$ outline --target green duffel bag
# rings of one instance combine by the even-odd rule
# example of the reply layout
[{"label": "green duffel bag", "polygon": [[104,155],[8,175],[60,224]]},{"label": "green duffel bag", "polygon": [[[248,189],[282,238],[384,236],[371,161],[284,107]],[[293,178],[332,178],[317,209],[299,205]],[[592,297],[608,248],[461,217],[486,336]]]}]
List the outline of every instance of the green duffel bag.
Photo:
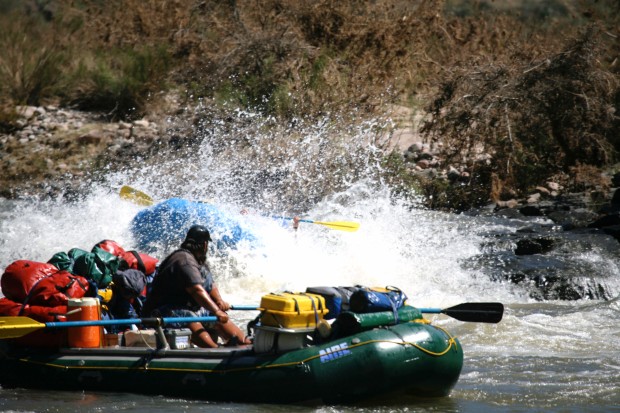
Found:
[{"label": "green duffel bag", "polygon": [[72,273],[73,267],[74,262],[66,252],[58,252],[52,256],[48,263],[53,265],[60,270],[64,270],[68,271]]},{"label": "green duffel bag", "polygon": [[112,280],[113,275],[117,272],[120,264],[120,259],[114,255],[100,248],[96,247],[90,252],[77,248],[72,249],[67,253],[61,252],[54,255],[48,262],[60,269],[66,270],[75,275],[79,275],[91,280],[96,284],[98,288],[104,288],[108,286]]}]

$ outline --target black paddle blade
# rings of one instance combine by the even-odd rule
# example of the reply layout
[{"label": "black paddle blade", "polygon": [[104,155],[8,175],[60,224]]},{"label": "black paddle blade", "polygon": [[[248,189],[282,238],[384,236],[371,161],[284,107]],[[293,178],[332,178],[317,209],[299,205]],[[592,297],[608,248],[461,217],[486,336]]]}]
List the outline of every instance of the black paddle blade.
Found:
[{"label": "black paddle blade", "polygon": [[499,323],[503,317],[504,307],[502,303],[491,302],[487,303],[464,303],[442,310],[442,313],[461,321],[472,322]]}]

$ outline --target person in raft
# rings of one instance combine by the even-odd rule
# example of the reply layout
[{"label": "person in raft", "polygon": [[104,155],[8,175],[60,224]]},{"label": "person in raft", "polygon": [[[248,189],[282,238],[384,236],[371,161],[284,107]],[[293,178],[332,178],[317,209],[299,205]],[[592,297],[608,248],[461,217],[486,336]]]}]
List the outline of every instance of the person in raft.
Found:
[{"label": "person in raft", "polygon": [[178,250],[171,253],[160,265],[153,281],[142,310],[142,317],[198,317],[209,315],[217,316],[217,322],[209,323],[192,322],[187,325],[192,332],[191,341],[199,347],[218,347],[218,336],[222,339],[227,346],[245,344],[251,344],[251,340],[244,335],[240,328],[230,321],[226,311],[232,307],[223,300],[206,263],[208,244],[211,240],[210,234],[206,227],[199,225],[193,225],[188,231],[185,239]]}]

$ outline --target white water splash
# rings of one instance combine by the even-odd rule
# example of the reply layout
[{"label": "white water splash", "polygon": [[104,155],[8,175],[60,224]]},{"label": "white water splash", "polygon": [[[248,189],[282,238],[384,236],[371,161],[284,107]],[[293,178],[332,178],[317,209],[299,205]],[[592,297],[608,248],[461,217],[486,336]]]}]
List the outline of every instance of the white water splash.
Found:
[{"label": "white water splash", "polygon": [[[462,268],[461,263],[480,252],[480,239],[470,226],[479,224],[466,217],[414,208],[392,197],[388,188],[380,183],[381,163],[378,134],[381,125],[372,120],[345,127],[336,120],[323,120],[300,127],[276,125],[273,119],[237,111],[230,120],[201,124],[194,133],[205,141],[199,150],[181,150],[161,159],[108,175],[104,183],[92,184],[89,193],[79,202],[50,201],[33,203],[11,202],[2,208],[0,264],[3,268],[15,259],[49,260],[53,254],[76,247],[88,250],[102,239],[114,239],[127,249],[136,248],[128,224],[141,208],[119,198],[118,191],[122,185],[129,184],[148,193],[156,202],[173,196],[193,200],[209,200],[247,226],[262,242],[262,247],[254,248],[242,244],[223,255],[211,256],[210,262],[223,290],[235,300],[256,302],[261,295],[272,291],[287,290],[303,291],[307,286],[335,286],[344,285],[395,286],[403,289],[415,305],[443,307],[465,301],[521,300],[502,284],[489,281],[488,277]],[[303,223],[297,232],[265,216],[276,215],[292,216],[297,214],[314,221],[353,221],[361,223],[358,232],[335,231],[316,224]],[[169,251],[160,249],[154,253],[162,260]],[[241,216],[241,208],[247,208],[256,213]]]},{"label": "white water splash", "polygon": [[[423,306],[452,304],[473,299],[498,298],[484,292],[499,287],[489,281],[475,278],[460,267],[459,261],[479,252],[477,238],[466,232],[467,224],[455,216],[420,210],[412,210],[391,200],[387,190],[372,190],[362,181],[349,190],[319,203],[302,217],[317,221],[352,221],[361,223],[358,232],[337,231],[317,224],[303,223],[297,232],[275,220],[258,215],[236,215],[261,241],[263,247],[253,248],[242,243],[237,248],[209,258],[223,291],[237,300],[256,302],[261,295],[273,291],[303,291],[308,286],[362,285],[379,286],[393,285],[403,289],[414,302]],[[82,202],[68,204],[58,201],[32,203],[3,201],[3,217],[0,228],[3,242],[0,246],[0,256],[2,269],[16,259],[47,261],[56,253],[76,247],[87,250],[102,239],[113,239],[129,250],[135,247],[129,228],[131,219],[142,208],[119,198],[117,193],[105,188],[95,188]],[[157,258],[163,259],[169,251],[157,251]],[[340,203],[344,197],[348,200],[347,206]]]}]

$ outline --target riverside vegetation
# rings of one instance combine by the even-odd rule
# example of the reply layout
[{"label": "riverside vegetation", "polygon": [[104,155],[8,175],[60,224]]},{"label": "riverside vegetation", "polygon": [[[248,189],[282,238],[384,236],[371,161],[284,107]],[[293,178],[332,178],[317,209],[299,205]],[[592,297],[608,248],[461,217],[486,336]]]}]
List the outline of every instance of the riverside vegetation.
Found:
[{"label": "riverside vegetation", "polygon": [[[569,191],[606,191],[610,186],[620,144],[618,107],[620,103],[619,70],[620,5],[612,0],[590,2],[565,0],[461,1],[455,0],[310,2],[281,1],[116,1],[4,1],[0,6],[0,122],[4,196],[20,196],[23,185],[70,173],[91,173],[120,159],[118,152],[106,150],[119,143],[83,138],[89,131],[49,130],[45,146],[55,147],[55,153],[42,159],[27,149],[33,139],[10,140],[28,125],[16,107],[48,105],[95,113],[107,121],[160,120],[171,115],[183,116],[179,108],[204,101],[223,117],[232,107],[250,108],[285,123],[331,113],[355,123],[359,118],[385,117],[393,104],[408,109],[399,121],[410,124],[423,115],[417,139],[436,149],[430,156],[414,148],[407,154],[385,152],[385,176],[396,192],[424,194],[429,207],[460,210],[526,195],[551,181]],[[434,166],[452,179],[434,179],[434,174],[417,173],[428,166],[419,158],[435,158]],[[29,156],[28,166],[16,166],[15,157]],[[146,142],[168,139],[159,133]],[[85,159],[62,159],[74,155]],[[387,126],[381,133],[394,133]]]}]

